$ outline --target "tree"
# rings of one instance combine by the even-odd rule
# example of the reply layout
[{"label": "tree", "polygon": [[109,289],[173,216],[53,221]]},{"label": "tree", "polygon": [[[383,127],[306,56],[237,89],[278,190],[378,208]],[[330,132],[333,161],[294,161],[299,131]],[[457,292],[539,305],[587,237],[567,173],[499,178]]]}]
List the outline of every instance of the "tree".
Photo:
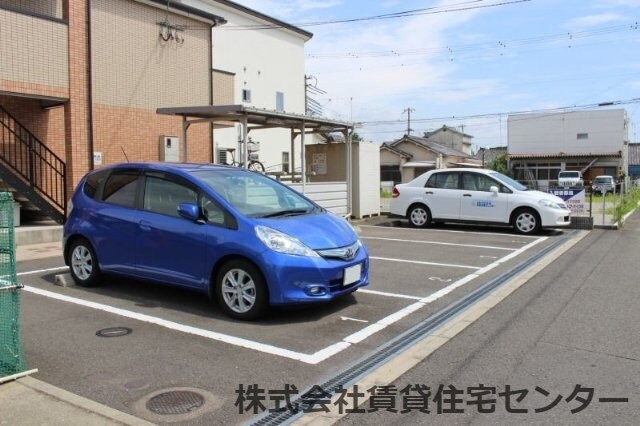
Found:
[{"label": "tree", "polygon": [[363,141],[363,140],[357,132],[353,132],[352,134],[351,132],[351,138],[352,142],[359,142]]},{"label": "tree", "polygon": [[508,172],[508,163],[507,154],[503,154],[496,157],[491,161],[487,164],[487,168],[494,170],[500,173],[507,174]]}]

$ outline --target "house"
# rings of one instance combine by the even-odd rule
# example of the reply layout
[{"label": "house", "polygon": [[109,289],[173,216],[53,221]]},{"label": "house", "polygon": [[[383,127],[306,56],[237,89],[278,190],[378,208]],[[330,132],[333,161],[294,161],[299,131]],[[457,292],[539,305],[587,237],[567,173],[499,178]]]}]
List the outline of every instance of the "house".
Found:
[{"label": "house", "polygon": [[472,155],[471,144],[471,139],[474,137],[452,127],[444,125],[442,127],[434,131],[426,132],[424,134],[424,138],[459,151],[463,152],[468,155]]},{"label": "house", "polygon": [[[70,194],[85,173],[100,166],[126,161],[170,161],[213,162],[221,157],[217,148],[238,147],[238,127],[231,125],[214,131],[208,122],[189,124],[187,143],[181,117],[155,113],[159,108],[235,104],[301,114],[305,112],[304,44],[312,34],[233,2],[224,0],[55,0],[32,2],[21,0],[0,0],[0,176],[2,188],[12,190],[22,205],[23,214],[30,212],[63,221]],[[252,140],[266,142],[259,155],[264,162],[282,169],[289,168],[291,139],[289,130],[268,129],[251,131]],[[269,31],[250,29],[257,25],[275,27]],[[225,24],[236,28],[223,32]]]},{"label": "house", "polygon": [[482,167],[486,167],[493,161],[497,158],[503,155],[507,155],[508,151],[506,146],[502,147],[496,147],[480,148],[476,154],[475,152],[474,158],[481,161]]},{"label": "house", "polygon": [[610,109],[612,110],[578,111],[551,114],[545,113],[511,115],[508,119],[508,152],[511,171],[515,178],[530,186],[544,189],[556,185],[559,171],[582,171],[586,183],[599,175],[620,176],[628,167],[628,121],[625,109]]},{"label": "house", "polygon": [[425,138],[405,135],[401,138],[391,143],[385,143],[380,146],[381,181],[408,182],[423,173],[436,168],[463,167],[481,167],[481,163],[475,159],[469,154],[441,144],[434,141],[430,138]]},{"label": "house", "polygon": [[[210,13],[224,17],[227,23],[213,32],[213,54],[212,59],[214,90],[213,104],[235,104],[295,114],[305,114],[305,76],[304,45],[313,37],[311,33],[231,1],[223,0],[183,0],[188,4],[199,4]],[[261,148],[256,154],[269,172],[281,171],[288,172],[291,162],[291,145],[290,130],[273,128],[272,129],[252,130],[249,134],[253,141],[260,142]],[[236,147],[236,162],[241,138],[240,125],[214,129],[215,161],[221,163],[231,162],[226,149]],[[265,31],[264,26],[273,27]],[[299,158],[295,164],[301,165]]]}]

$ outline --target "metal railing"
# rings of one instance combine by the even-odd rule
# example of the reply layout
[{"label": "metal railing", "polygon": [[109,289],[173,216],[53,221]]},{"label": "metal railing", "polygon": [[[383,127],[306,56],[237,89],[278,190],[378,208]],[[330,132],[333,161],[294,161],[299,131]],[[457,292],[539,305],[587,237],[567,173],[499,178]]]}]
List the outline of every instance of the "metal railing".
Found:
[{"label": "metal railing", "polygon": [[0,106],[0,158],[3,164],[22,179],[46,201],[54,206],[64,214],[66,210],[67,197],[66,192],[66,166],[64,161],[60,158],[6,110]]}]

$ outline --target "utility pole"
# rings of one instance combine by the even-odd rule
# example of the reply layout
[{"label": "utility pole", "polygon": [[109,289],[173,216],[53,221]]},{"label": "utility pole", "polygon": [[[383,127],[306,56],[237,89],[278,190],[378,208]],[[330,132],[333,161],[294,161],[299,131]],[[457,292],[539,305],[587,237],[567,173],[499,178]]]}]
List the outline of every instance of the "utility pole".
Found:
[{"label": "utility pole", "polygon": [[407,113],[408,117],[407,124],[407,135],[410,135],[412,130],[410,126],[411,116],[411,112],[415,112],[415,109],[409,108],[404,109],[402,113]]}]

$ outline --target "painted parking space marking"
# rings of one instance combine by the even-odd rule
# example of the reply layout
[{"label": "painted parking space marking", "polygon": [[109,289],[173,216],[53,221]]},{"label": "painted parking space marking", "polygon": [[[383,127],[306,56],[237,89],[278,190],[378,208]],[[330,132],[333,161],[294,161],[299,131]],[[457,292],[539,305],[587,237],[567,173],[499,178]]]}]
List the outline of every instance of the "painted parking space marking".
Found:
[{"label": "painted parking space marking", "polygon": [[[430,228],[426,229],[416,228],[392,227],[387,226],[367,225],[357,225],[361,228],[366,228],[385,229],[392,230],[396,231],[403,230],[414,232],[414,231],[425,232],[453,233],[469,234],[478,235],[486,235],[510,238],[514,238],[514,235],[510,233],[488,232],[473,231],[461,230],[454,230],[436,229]],[[518,234],[517,238],[529,239],[535,239],[540,238],[535,236],[519,235]],[[513,241],[516,242],[522,242],[520,241]]]},{"label": "painted parking space marking", "polygon": [[61,267],[56,267],[44,269],[28,271],[24,272],[17,273],[16,275],[19,276],[31,275],[40,273],[51,272],[66,270],[70,269],[69,268],[68,266],[59,266]]},{"label": "painted parking space marking", "polygon": [[367,240],[379,240],[386,241],[403,242],[421,244],[427,244],[449,246],[477,248],[495,250],[514,251],[518,249],[515,248],[509,248],[492,246],[476,245],[471,244],[451,243],[435,241],[417,240],[400,239],[394,238],[372,237],[362,236],[359,238]]},{"label": "painted parking space marking", "polygon": [[344,321],[351,321],[363,323],[369,323],[369,321],[367,320],[363,320],[349,317],[343,316],[341,316],[340,319]]},{"label": "painted parking space marking", "polygon": [[358,288],[358,293],[362,293],[371,294],[382,296],[400,298],[406,299],[419,300],[423,297],[407,295],[403,294],[395,293],[384,292],[380,291],[372,290],[365,288],[360,288],[359,290]]},{"label": "painted parking space marking", "polygon": [[370,256],[370,259],[386,261],[407,263],[423,265],[435,266],[450,267],[468,269],[478,270],[482,268],[481,266],[474,266],[453,264],[422,261],[393,258]]},{"label": "painted parking space marking", "polygon": [[[362,329],[347,336],[339,341],[311,354],[300,352],[210,330],[195,327],[168,320],[158,317],[65,295],[31,286],[25,286],[24,291],[45,297],[94,309],[132,319],[149,323],[176,331],[194,335],[264,353],[299,361],[308,364],[317,364],[324,361],[386,328],[470,282],[503,263],[516,257],[536,245],[548,239],[548,237],[539,238],[486,266],[481,268],[474,266],[456,265],[370,257],[373,259],[439,266],[460,267],[476,271],[425,297],[419,297],[362,289],[358,290],[373,295],[396,297],[413,300],[415,302],[368,325]],[[69,269],[65,266],[24,272],[17,275],[23,276]]]}]

